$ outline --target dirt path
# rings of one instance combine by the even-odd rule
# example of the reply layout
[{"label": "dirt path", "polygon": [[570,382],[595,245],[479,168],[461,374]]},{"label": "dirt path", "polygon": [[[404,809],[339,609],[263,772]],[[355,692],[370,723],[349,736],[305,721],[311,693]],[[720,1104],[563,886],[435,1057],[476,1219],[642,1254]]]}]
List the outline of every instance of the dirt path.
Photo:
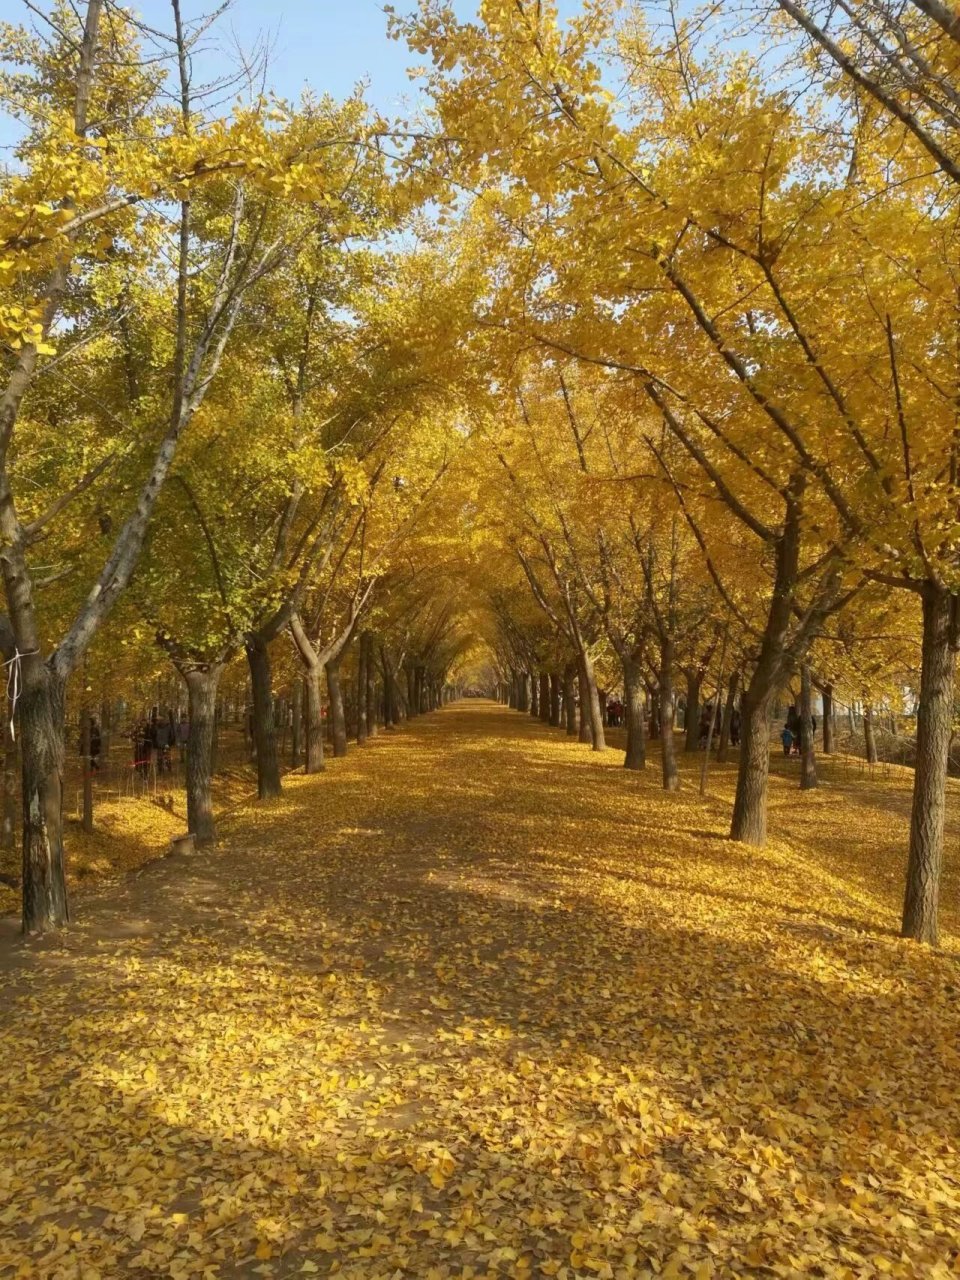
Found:
[{"label": "dirt path", "polygon": [[752,854],[724,842],[725,810],[625,774],[614,752],[598,757],[540,725],[489,704],[463,704],[332,764],[323,778],[290,780],[283,800],[234,812],[217,855],[166,861],[77,901],[78,924],[62,938],[24,944],[7,928],[0,1028],[0,1275],[78,1280],[132,1276],[585,1277],[776,1275],[955,1275],[960,1224],[957,967],[954,955],[928,955],[884,935],[894,904],[824,850],[778,844]]}]

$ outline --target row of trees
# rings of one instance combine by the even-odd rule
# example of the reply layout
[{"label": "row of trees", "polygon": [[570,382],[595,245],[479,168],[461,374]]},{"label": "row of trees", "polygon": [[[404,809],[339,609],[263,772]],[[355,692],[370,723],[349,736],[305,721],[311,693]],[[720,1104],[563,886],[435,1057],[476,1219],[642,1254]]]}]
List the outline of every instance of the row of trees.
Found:
[{"label": "row of trees", "polygon": [[[457,367],[437,328],[445,284],[437,253],[411,238],[417,188],[389,158],[402,139],[356,97],[342,103],[310,96],[294,108],[257,90],[261,66],[244,65],[235,82],[194,83],[210,22],[186,17],[172,0],[169,33],[146,26],[110,0],[92,0],[81,8],[55,3],[40,29],[2,28],[3,103],[21,132],[15,162],[2,179],[4,385],[0,399],[0,552],[8,611],[2,639],[22,767],[23,919],[27,931],[61,925],[68,920],[62,822],[66,687],[92,665],[121,669],[123,653],[159,645],[189,691],[187,803],[189,826],[201,843],[214,838],[211,768],[218,684],[232,661],[244,655],[251,675],[260,795],[273,796],[281,788],[274,729],[271,649],[291,642],[305,677],[306,768],[322,767],[321,676],[326,678],[338,752],[345,741],[339,667],[358,636],[368,698],[380,665],[388,725],[409,705],[435,705],[464,641],[451,635],[458,602],[432,575],[426,548],[442,515],[440,484],[464,442],[458,414]],[[236,92],[244,101],[225,119],[215,105]]]},{"label": "row of trees", "polygon": [[436,136],[417,139],[413,152],[471,194],[463,252],[490,265],[474,323],[498,356],[504,407],[494,438],[506,541],[564,659],[575,663],[594,745],[602,745],[590,659],[600,634],[623,661],[623,683],[632,709],[644,681],[654,684],[663,736],[665,786],[676,786],[671,729],[678,672],[695,691],[712,660],[740,675],[743,735],[730,835],[756,845],[765,839],[770,710],[791,678],[829,688],[851,669],[860,682],[918,667],[916,778],[903,915],[904,935],[935,942],[957,638],[960,331],[953,72],[960,33],[949,11],[924,2],[891,7],[881,0],[814,13],[787,1],[749,15],[778,47],[755,57],[724,51],[743,10],[686,16],[671,4],[661,28],[634,4],[588,4],[565,25],[550,3],[485,3],[482,24],[460,22],[447,6],[427,2],[394,28],[433,61]]},{"label": "row of trees", "polygon": [[[786,0],[745,15],[778,51],[753,58],[733,36],[745,12],[715,8],[695,19],[669,7],[661,28],[637,5],[593,0],[564,25],[549,0],[484,0],[476,23],[431,0],[391,27],[431,64],[429,113],[416,127],[382,121],[361,101],[309,97],[295,107],[264,96],[255,64],[238,73],[244,105],[218,115],[225,88],[192,82],[206,23],[186,21],[172,0],[169,35],[144,26],[108,0],[52,5],[41,33],[3,29],[3,101],[22,129],[15,166],[2,178],[0,528],[8,619],[3,638],[23,756],[24,926],[39,929],[67,919],[61,820],[65,688],[85,658],[108,664],[119,650],[159,646],[190,691],[189,819],[201,840],[214,834],[209,765],[218,683],[240,658],[250,670],[261,796],[280,788],[271,714],[274,660],[295,658],[305,676],[306,768],[319,767],[321,677],[325,677],[336,741],[345,741],[340,668],[348,661],[360,709],[377,670],[386,719],[429,704],[483,635],[503,675],[526,673],[553,716],[579,692],[584,736],[604,747],[598,680],[623,684],[631,769],[645,763],[643,703],[653,703],[666,788],[678,786],[673,734],[677,688],[684,686],[690,736],[704,688],[723,688],[727,718],[738,701],[743,723],[731,836],[756,845],[765,839],[771,707],[796,680],[808,725],[813,694],[895,702],[908,684],[919,697],[915,792],[902,930],[935,942],[957,636],[960,334],[952,80],[957,24],[930,2],[804,8]],[[809,731],[803,778],[816,779]]]}]

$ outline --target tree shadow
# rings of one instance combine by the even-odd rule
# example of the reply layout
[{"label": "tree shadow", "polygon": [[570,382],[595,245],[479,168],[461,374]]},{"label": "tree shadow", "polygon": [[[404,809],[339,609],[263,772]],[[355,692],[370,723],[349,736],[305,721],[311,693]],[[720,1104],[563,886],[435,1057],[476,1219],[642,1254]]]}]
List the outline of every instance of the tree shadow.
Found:
[{"label": "tree shadow", "polygon": [[[255,844],[240,813],[227,852],[151,866],[78,931],[34,953],[46,958],[0,1012],[18,1057],[4,1084],[10,1117],[3,1141],[19,1228],[18,1262],[34,1263],[54,1221],[87,1234],[71,1247],[78,1267],[96,1243],[111,1255],[104,1274],[165,1274],[147,1248],[167,1232],[184,1258],[204,1254],[224,1276],[300,1275],[304,1261],[351,1276],[426,1276],[431,1266],[534,1275],[545,1258],[591,1274],[574,1256],[642,1272],[677,1258],[757,1274],[775,1263],[797,1274],[871,1273],[874,1257],[907,1257],[919,1275],[956,1255],[958,1009],[955,966],[941,955],[860,933],[828,912],[804,864],[781,892],[788,849],[762,855],[690,834],[689,809],[664,796],[635,816],[635,790],[622,772],[533,763],[498,783],[467,765],[486,756],[452,737],[446,760],[431,752],[430,766],[466,783],[440,803],[433,779],[391,773],[394,743],[368,758],[366,787],[347,771],[293,786],[282,807],[258,809]],[[98,933],[107,909],[147,924],[135,937]],[[600,808],[583,802],[606,773],[619,781]],[[426,720],[415,734],[427,746],[439,730]]]}]

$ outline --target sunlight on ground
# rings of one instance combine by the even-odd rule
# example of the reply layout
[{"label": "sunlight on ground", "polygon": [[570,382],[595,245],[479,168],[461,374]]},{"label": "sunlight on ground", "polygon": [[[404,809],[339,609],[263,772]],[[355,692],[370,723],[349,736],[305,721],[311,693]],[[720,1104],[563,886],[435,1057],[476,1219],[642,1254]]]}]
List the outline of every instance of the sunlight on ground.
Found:
[{"label": "sunlight on ground", "polygon": [[643,779],[518,714],[471,704],[442,713],[332,765],[320,779],[292,778],[279,805],[239,804],[229,816],[221,855],[147,870],[118,905],[148,922],[138,937],[116,937],[94,911],[64,940],[27,946],[28,975],[11,971],[4,990],[3,1135],[0,1141],[0,1264],[10,1276],[89,1280],[119,1276],[585,1277],[782,1275],[945,1277],[956,1273],[960,1204],[956,830],[949,840],[943,951],[937,955],[896,940],[909,778],[849,779],[802,798],[786,779],[774,779],[771,847],[759,853],[724,841],[731,770],[714,773],[706,803],[694,794],[692,761],[680,797],[661,794],[653,767]]}]

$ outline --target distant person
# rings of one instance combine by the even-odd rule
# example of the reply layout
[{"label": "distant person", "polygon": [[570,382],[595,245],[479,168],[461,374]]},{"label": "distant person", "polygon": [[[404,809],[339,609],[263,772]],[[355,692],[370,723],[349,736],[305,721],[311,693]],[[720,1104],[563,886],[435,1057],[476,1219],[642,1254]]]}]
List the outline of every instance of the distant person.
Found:
[{"label": "distant person", "polygon": [[188,745],[190,727],[188,718],[186,713],[182,713],[176,727],[176,737],[179,754],[180,763],[185,765]]},{"label": "distant person", "polygon": [[[792,742],[791,751],[799,755],[800,749],[801,733],[802,723],[796,705],[791,705],[788,710],[787,716],[785,724],[785,729],[789,730],[792,736]],[[785,750],[786,755],[792,754]]]},{"label": "distant person", "polygon": [[794,743],[794,734],[791,728],[786,723],[781,732],[781,740],[784,757],[790,757],[793,751]]},{"label": "distant person", "polygon": [[712,704],[708,703],[702,709],[699,722],[698,733],[698,744],[700,748],[705,748],[710,735],[713,721],[713,709]]},{"label": "distant person", "polygon": [[729,739],[732,746],[738,747],[740,742],[741,726],[741,714],[738,708],[734,708],[731,713],[729,733]]}]

